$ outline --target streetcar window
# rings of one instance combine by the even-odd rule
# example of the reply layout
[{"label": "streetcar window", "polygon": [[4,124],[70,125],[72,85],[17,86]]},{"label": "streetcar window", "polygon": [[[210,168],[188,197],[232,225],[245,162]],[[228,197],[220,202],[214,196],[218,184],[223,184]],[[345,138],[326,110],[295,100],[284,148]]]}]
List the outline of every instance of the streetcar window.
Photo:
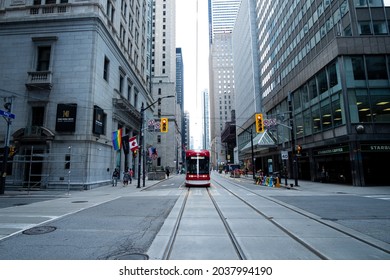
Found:
[{"label": "streetcar window", "polygon": [[194,159],[192,156],[190,160],[189,158],[187,161],[187,173],[196,174],[208,174],[209,172],[209,161],[203,157],[203,159],[199,159],[199,157]]}]

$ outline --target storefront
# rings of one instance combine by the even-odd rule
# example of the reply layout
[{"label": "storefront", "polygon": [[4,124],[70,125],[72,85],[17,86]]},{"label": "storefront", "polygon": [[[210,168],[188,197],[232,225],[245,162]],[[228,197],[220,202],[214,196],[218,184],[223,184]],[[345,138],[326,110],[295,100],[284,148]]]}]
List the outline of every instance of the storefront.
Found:
[{"label": "storefront", "polygon": [[388,172],[389,172],[388,163],[390,159],[390,144],[382,144],[378,143],[376,144],[361,144],[361,150],[363,166],[363,171],[365,183],[367,185],[385,185],[390,186],[390,177],[387,176]]},{"label": "storefront", "polygon": [[320,149],[313,150],[313,163],[311,172],[315,182],[316,181],[335,183],[352,184],[352,176],[350,160],[350,149],[348,145],[343,145],[341,146],[328,147]]}]

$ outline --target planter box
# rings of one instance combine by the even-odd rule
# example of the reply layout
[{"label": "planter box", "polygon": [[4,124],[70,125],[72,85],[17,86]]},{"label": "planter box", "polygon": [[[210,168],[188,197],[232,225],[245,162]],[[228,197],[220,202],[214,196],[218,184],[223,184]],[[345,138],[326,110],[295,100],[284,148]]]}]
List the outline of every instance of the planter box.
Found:
[{"label": "planter box", "polygon": [[165,172],[161,171],[162,172],[149,172],[148,175],[148,180],[161,180],[165,179]]}]

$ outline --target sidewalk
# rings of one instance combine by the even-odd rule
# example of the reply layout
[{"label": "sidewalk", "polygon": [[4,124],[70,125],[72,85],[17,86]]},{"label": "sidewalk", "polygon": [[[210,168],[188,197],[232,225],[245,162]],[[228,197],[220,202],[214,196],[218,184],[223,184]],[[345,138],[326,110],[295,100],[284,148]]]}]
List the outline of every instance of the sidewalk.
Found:
[{"label": "sidewalk", "polygon": [[[342,184],[328,183],[315,182],[304,180],[298,180],[298,186],[295,186],[295,179],[287,179],[287,187],[285,184],[285,180],[283,177],[280,183],[280,188],[284,188],[296,191],[303,191],[333,194],[337,193],[361,195],[368,195],[370,194],[375,195],[377,194],[390,195],[390,185],[386,186],[355,186]],[[220,176],[234,180],[250,183],[254,185],[252,175],[242,176],[239,178],[233,178],[228,174],[218,174]],[[271,188],[267,186],[258,185],[259,187],[266,188]],[[291,188],[290,186],[294,186]]]},{"label": "sidewalk", "polygon": [[132,184],[123,187],[121,182],[114,188],[111,184],[87,190],[60,190],[52,190],[24,191],[6,190],[4,195],[0,195],[0,240],[34,227],[38,227],[50,221],[81,211],[85,209],[105,203],[127,195],[133,195],[142,191],[164,180],[145,180],[145,187],[142,187],[144,182],[140,182],[141,187],[137,188],[137,180],[133,180]]}]

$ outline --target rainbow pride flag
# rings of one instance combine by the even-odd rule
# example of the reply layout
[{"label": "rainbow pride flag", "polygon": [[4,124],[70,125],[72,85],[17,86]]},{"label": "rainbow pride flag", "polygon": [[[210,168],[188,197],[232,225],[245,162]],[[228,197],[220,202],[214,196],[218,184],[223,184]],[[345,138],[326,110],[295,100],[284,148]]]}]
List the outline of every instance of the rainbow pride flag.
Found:
[{"label": "rainbow pride flag", "polygon": [[119,130],[112,132],[112,139],[114,150],[120,150],[122,145],[122,129],[119,129]]}]

